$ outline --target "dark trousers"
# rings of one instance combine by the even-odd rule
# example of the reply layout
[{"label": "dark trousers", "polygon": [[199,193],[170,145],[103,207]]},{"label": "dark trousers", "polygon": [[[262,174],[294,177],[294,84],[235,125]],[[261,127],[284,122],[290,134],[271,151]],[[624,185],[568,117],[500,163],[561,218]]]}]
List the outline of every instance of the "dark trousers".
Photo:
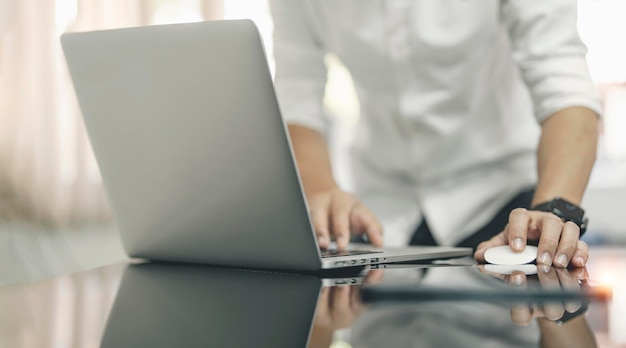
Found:
[{"label": "dark trousers", "polygon": [[[516,208],[530,208],[534,192],[534,188],[522,192],[516,196],[510,201],[484,226],[456,245],[460,247],[470,247],[475,250],[478,244],[489,239],[504,230],[507,223],[511,211]],[[433,236],[426,220],[422,220],[420,224],[410,240],[410,245],[419,245],[436,246],[437,244]]]}]

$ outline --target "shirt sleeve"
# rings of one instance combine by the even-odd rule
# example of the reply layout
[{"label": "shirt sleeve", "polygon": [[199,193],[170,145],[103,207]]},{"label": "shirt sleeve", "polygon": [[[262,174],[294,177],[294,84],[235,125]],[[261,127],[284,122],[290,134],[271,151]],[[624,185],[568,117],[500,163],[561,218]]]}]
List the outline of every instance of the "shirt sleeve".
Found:
[{"label": "shirt sleeve", "polygon": [[597,114],[601,115],[601,101],[597,90],[590,77],[585,57],[587,50],[577,31],[577,0],[503,0],[503,19],[508,28],[512,44],[513,56],[519,67],[522,76],[530,91],[534,104],[534,111],[538,121],[542,122],[555,112],[571,106],[581,106],[589,108]]},{"label": "shirt sleeve", "polygon": [[274,58],[276,63],[275,78],[275,88],[282,115],[286,123],[303,125],[314,129],[326,135],[328,123],[323,106],[323,99],[327,73],[324,61],[325,51],[319,32],[315,30],[316,26],[308,2],[300,0],[270,0],[269,4],[274,24]]}]

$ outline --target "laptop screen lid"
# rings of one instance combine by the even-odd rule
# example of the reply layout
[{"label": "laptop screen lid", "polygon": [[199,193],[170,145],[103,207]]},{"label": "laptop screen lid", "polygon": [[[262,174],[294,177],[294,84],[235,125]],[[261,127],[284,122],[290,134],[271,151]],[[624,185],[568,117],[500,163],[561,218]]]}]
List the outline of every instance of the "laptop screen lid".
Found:
[{"label": "laptop screen lid", "polygon": [[321,263],[284,125],[280,115],[259,33],[251,21],[241,20],[155,26],[82,33],[64,34],[61,40],[89,135],[101,172],[109,200],[119,227],[124,247],[130,256],[149,259],[302,270],[318,270]]}]

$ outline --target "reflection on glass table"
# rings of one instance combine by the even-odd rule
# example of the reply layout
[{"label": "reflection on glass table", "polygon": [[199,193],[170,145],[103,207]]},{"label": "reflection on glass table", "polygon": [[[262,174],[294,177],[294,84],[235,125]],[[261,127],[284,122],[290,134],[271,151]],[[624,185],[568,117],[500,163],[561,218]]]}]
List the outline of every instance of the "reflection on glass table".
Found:
[{"label": "reflection on glass table", "polygon": [[[566,274],[564,270],[550,270],[546,275],[523,273],[524,285],[518,285],[518,273],[502,274],[472,266],[444,265],[392,265],[355,274],[333,273],[304,275],[237,270],[194,265],[142,263],[113,265],[37,283],[0,288],[0,347],[20,348],[85,347],[306,347],[327,347],[340,341],[355,347],[517,347],[572,345],[593,346],[593,334],[586,329],[585,316],[577,316],[560,325],[554,321],[560,312],[577,311],[580,306],[575,301],[587,299],[592,292],[579,291],[573,287],[586,277],[584,270]],[[437,289],[440,296],[418,299],[377,302],[367,298],[368,292],[405,287],[416,289]],[[550,303],[542,302],[539,289],[543,286],[549,296]],[[566,283],[567,292],[558,297],[557,284]],[[549,308],[557,299],[562,302],[562,310],[555,305]],[[524,322],[529,316],[551,318],[534,319]],[[574,337],[581,337],[573,343],[568,342]]]},{"label": "reflection on glass table", "polygon": [[321,284],[320,278],[311,276],[245,271],[186,265],[140,264],[127,267],[103,335],[102,347],[291,347],[302,347],[306,345]]},{"label": "reflection on glass table", "polygon": [[[343,308],[359,308],[360,316],[349,324],[341,321],[341,327],[352,326],[340,336],[342,340],[356,347],[374,347],[382,345],[404,347],[454,347],[458,346],[519,347],[595,347],[595,338],[587,323],[584,314],[589,300],[605,301],[611,292],[605,288],[591,288],[586,285],[588,275],[585,269],[568,270],[551,268],[539,269],[534,265],[528,265],[520,271],[492,268],[486,271],[485,266],[446,267],[424,266],[387,269],[378,284],[366,285],[360,297],[368,304],[342,303],[340,293],[328,302]],[[328,329],[318,328],[313,333],[313,340],[319,347],[328,346],[332,339]]]}]

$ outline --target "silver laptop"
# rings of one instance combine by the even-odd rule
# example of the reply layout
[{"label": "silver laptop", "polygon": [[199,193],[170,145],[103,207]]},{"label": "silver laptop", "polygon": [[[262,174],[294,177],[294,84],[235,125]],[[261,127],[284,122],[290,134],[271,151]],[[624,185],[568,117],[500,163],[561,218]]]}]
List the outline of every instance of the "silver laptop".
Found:
[{"label": "silver laptop", "polygon": [[410,247],[398,249],[354,250],[347,252],[321,252],[315,238],[285,126],[280,114],[259,33],[251,20],[241,20],[155,26],[62,35],[61,40],[89,135],[101,172],[111,207],[117,220],[123,244],[129,256],[148,259],[236,266],[309,271],[358,265],[452,257],[471,254],[471,249],[446,247]]}]

